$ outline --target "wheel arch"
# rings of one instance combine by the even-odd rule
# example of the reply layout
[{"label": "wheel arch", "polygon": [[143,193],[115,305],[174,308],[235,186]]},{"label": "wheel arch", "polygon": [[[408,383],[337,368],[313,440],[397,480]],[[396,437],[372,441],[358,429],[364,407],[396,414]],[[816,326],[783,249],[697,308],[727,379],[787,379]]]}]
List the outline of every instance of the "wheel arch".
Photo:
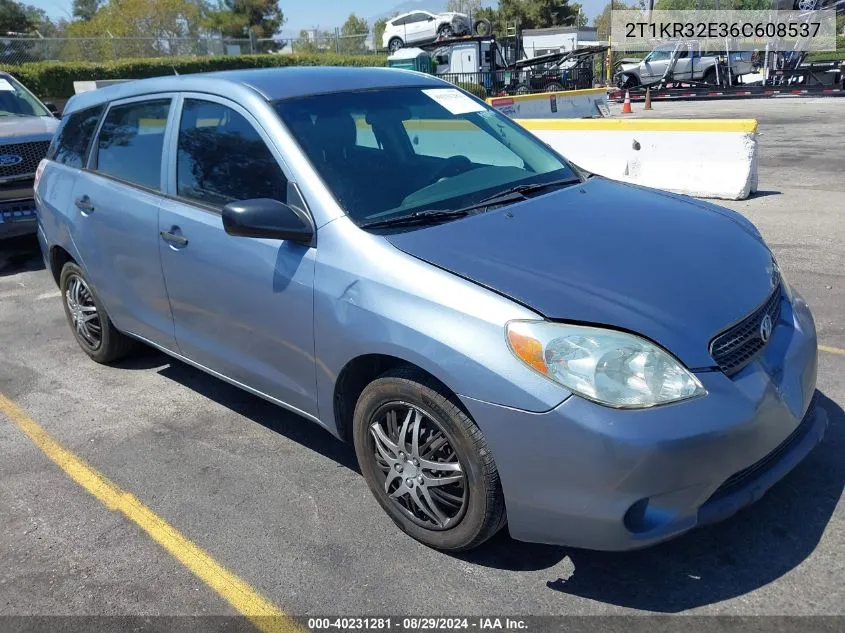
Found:
[{"label": "wheel arch", "polygon": [[60,283],[61,272],[66,263],[71,262],[79,265],[75,258],[64,248],[59,245],[54,245],[49,248],[48,255],[50,271],[56,284]]},{"label": "wheel arch", "polygon": [[352,421],[355,407],[362,392],[371,382],[389,370],[401,367],[413,368],[437,383],[450,395],[455,404],[471,417],[455,391],[436,375],[427,369],[413,362],[395,355],[380,353],[370,353],[357,356],[346,363],[339,373],[334,385],[333,402],[333,411],[337,434],[343,441],[352,443]]}]

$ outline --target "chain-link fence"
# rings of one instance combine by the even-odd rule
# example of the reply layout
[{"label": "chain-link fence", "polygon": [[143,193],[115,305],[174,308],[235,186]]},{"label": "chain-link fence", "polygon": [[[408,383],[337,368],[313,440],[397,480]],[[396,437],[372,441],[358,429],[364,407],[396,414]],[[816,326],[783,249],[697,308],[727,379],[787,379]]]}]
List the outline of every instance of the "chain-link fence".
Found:
[{"label": "chain-link fence", "polygon": [[240,39],[218,38],[119,38],[115,37],[73,38],[0,37],[0,64],[19,64],[38,61],[109,61],[132,58],[145,58],[190,55],[202,56],[219,55],[314,53],[364,54],[377,53],[371,46],[371,37],[365,34],[346,36],[335,33],[321,33],[298,38],[262,38]]}]

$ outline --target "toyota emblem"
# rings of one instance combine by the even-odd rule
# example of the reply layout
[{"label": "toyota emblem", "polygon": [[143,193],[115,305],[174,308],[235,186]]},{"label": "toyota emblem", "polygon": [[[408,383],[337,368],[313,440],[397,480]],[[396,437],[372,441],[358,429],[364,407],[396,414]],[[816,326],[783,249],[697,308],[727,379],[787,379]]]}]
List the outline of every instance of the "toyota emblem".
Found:
[{"label": "toyota emblem", "polygon": [[760,326],[760,337],[763,343],[767,343],[771,335],[772,329],[772,322],[771,318],[767,313],[762,320]]},{"label": "toyota emblem", "polygon": [[0,155],[0,167],[5,167],[17,165],[23,161],[23,157],[17,154],[13,154],[9,153]]}]

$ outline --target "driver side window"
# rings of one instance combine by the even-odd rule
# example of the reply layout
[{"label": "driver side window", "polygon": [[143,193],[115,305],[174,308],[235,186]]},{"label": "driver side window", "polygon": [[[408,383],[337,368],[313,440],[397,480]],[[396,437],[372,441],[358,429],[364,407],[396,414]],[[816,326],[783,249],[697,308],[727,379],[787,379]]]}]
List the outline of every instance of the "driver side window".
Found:
[{"label": "driver side window", "polygon": [[287,181],[279,165],[262,138],[249,121],[233,109],[218,103],[193,99],[185,99],[182,111],[178,143],[177,168],[177,193],[179,197],[219,208],[232,201],[260,198],[269,198],[286,202]]}]

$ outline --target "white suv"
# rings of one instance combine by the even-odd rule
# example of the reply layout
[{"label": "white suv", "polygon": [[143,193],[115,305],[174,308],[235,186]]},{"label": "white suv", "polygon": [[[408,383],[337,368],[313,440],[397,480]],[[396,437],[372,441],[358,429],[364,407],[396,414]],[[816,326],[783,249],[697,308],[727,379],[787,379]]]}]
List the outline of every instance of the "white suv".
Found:
[{"label": "white suv", "polygon": [[424,11],[414,11],[396,16],[387,22],[382,38],[382,47],[387,49],[392,53],[406,45],[431,42],[456,35],[468,34],[471,30],[470,19],[466,14],[452,12],[435,14]]}]

